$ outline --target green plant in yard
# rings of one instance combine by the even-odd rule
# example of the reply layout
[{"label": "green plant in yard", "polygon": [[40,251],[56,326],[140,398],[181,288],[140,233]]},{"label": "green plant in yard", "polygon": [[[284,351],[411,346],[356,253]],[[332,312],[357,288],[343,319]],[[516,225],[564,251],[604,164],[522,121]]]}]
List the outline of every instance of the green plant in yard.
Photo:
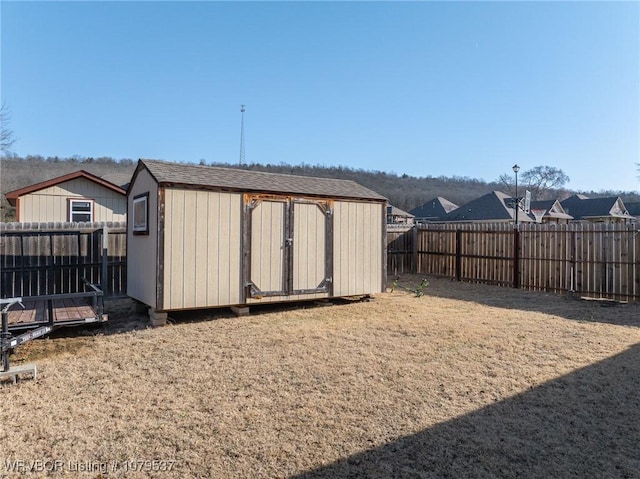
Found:
[{"label": "green plant in yard", "polygon": [[410,287],[406,287],[399,284],[399,277],[397,277],[392,284],[391,291],[392,293],[397,288],[405,289],[403,290],[414,293],[416,297],[420,297],[424,295],[424,289],[429,286],[429,282],[427,278],[423,278],[420,284],[416,288]]},{"label": "green plant in yard", "polygon": [[419,297],[423,296],[425,287],[428,287],[429,283],[427,278],[423,278],[419,286],[416,288],[415,293],[417,297]]}]

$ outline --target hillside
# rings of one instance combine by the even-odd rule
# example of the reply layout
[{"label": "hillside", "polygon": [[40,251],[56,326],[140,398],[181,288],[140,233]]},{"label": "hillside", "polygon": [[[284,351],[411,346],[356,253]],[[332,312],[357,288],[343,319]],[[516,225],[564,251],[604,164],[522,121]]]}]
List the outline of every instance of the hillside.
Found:
[{"label": "hillside", "polygon": [[[344,167],[327,167],[316,165],[290,165],[283,163],[276,165],[251,164],[242,166],[222,163],[212,165],[278,173],[353,180],[387,197],[392,204],[406,211],[410,210],[437,196],[442,196],[459,205],[485,194],[492,190],[505,190],[504,186],[496,182],[489,183],[466,177],[416,177],[376,171],[369,171]],[[77,157],[69,158],[29,156],[25,157],[5,157],[0,160],[0,191],[2,195],[0,202],[2,221],[12,221],[14,212],[3,195],[7,192],[82,169],[98,176],[125,178],[130,177],[135,168],[136,162],[130,159],[116,160],[110,157],[92,158]],[[581,192],[593,197],[600,196],[621,196],[624,201],[640,201],[640,195],[632,192]],[[562,199],[575,192],[568,190],[554,191],[554,196]]]}]

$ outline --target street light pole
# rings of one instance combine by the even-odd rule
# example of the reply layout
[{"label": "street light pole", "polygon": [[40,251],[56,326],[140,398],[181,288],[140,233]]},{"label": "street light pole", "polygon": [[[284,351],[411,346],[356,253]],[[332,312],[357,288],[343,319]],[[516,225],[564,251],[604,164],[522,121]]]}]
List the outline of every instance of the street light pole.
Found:
[{"label": "street light pole", "polygon": [[515,212],[514,237],[513,252],[513,284],[514,288],[520,288],[520,253],[519,236],[518,213],[519,208],[518,185],[517,177],[520,168],[518,164],[514,164],[512,168],[515,174],[515,200],[514,205],[516,209]]},{"label": "street light pole", "polygon": [[520,168],[518,164],[515,164],[512,168],[515,174],[515,197],[516,195],[515,202],[515,226],[517,229],[518,225],[518,213],[519,207],[518,186],[518,173]]}]

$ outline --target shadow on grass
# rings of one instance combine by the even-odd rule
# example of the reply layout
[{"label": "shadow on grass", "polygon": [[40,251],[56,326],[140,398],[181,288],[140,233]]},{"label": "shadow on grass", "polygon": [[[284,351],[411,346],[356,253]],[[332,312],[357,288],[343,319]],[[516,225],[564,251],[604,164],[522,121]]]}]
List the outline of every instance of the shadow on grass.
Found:
[{"label": "shadow on grass", "polygon": [[[147,306],[129,297],[120,297],[106,299],[104,312],[109,317],[107,322],[70,325],[59,327],[41,338],[72,338],[119,334],[146,329],[151,327],[147,310]],[[336,306],[363,300],[362,298],[353,299],[333,298],[325,304],[316,300],[310,300],[295,302],[269,303],[251,305],[250,317],[255,317],[264,314],[322,307],[326,305]],[[237,317],[228,307],[196,309],[169,312],[169,324],[183,324],[205,322],[220,319]],[[13,331],[14,336],[22,333],[27,330]]]},{"label": "shadow on grass", "polygon": [[300,474],[295,478],[483,478],[487,477],[566,478],[640,478],[640,388],[637,381],[640,376],[640,343],[615,356],[556,379],[516,396],[387,444],[346,458],[335,463]]},{"label": "shadow on grass", "polygon": [[[106,335],[123,333],[148,328],[150,324],[146,305],[130,298],[120,298],[105,301],[105,311],[109,317],[109,321],[90,327],[77,328],[78,334],[97,332],[101,332]],[[229,307],[221,307],[170,311],[168,315],[168,324],[186,324],[212,321],[227,318],[238,318]],[[321,303],[311,300],[306,301],[256,304],[250,306],[250,316],[253,317],[276,312],[284,312],[312,308],[322,307]],[[346,304],[353,301],[342,299],[336,299],[328,303],[333,305]]]},{"label": "shadow on grass", "polygon": [[[326,301],[318,300],[308,300],[254,304],[249,305],[250,313],[247,317],[258,317],[262,315],[274,313],[283,313],[308,309],[313,309],[331,306],[338,306],[368,300],[363,297],[355,298],[332,298]],[[220,308],[213,308],[177,311],[170,311],[169,316],[173,322],[185,323],[207,321],[224,318],[235,318],[237,317],[228,306]]]},{"label": "shadow on grass", "polygon": [[[460,282],[447,278],[435,278],[427,276],[430,285],[423,289],[424,295],[448,299],[478,303],[486,306],[535,312],[559,316],[567,319],[591,322],[599,322],[618,325],[640,327],[640,303],[623,303],[608,301],[585,300],[575,296],[532,291],[491,285]],[[406,275],[399,278],[398,285],[405,288],[414,289],[425,276],[415,275]],[[390,288],[395,278],[391,278],[388,282]]]}]

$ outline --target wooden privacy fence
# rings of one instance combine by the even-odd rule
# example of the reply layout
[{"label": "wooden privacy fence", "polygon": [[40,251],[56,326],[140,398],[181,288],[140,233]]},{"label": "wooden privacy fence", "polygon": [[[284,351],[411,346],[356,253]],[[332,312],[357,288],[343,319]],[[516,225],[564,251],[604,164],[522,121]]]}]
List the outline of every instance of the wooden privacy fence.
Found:
[{"label": "wooden privacy fence", "polygon": [[521,224],[517,230],[512,224],[434,224],[418,225],[410,229],[389,229],[387,234],[388,242],[388,271],[390,275],[412,273],[449,277],[459,280],[556,292],[574,292],[583,296],[640,302],[640,231],[638,225],[574,223],[570,224]]},{"label": "wooden privacy fence", "polygon": [[[573,292],[585,296],[640,302],[640,231],[638,225],[624,225],[577,223],[569,224],[521,224],[517,230],[510,224],[430,224],[411,227],[389,227],[387,233],[387,271],[390,276],[406,273],[414,273],[453,278],[457,280],[556,292]],[[108,296],[124,296],[126,292],[126,229],[123,223],[34,223],[0,223],[0,298],[81,292],[83,287],[82,278],[99,285],[106,285],[105,292]]]},{"label": "wooden privacy fence", "polygon": [[84,292],[83,278],[90,282],[101,286],[106,296],[124,296],[126,292],[126,229],[124,223],[0,223],[0,298]]},{"label": "wooden privacy fence", "polygon": [[416,240],[417,228],[405,225],[399,225],[387,224],[387,275],[394,276],[401,274],[415,272],[417,263],[416,248],[417,242]]}]

